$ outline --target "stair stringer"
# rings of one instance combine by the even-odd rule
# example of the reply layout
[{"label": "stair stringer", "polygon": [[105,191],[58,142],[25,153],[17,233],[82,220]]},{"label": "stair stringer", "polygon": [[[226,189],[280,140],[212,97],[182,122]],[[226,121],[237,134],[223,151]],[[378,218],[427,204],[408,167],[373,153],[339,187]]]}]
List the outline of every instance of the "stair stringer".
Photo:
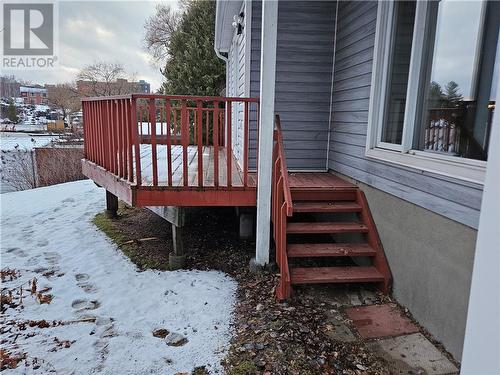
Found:
[{"label": "stair stringer", "polygon": [[375,250],[376,254],[372,259],[372,264],[384,277],[384,281],[378,284],[378,288],[385,294],[389,294],[392,283],[392,276],[378,232],[370,210],[368,202],[364,193],[359,187],[356,192],[356,201],[362,208],[360,214],[361,222],[369,228],[368,232],[365,236],[369,245]]}]

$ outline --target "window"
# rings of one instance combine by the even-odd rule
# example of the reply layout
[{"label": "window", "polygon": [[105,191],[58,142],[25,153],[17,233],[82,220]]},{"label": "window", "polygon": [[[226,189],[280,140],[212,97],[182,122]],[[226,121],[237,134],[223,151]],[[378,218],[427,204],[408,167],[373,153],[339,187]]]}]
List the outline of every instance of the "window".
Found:
[{"label": "window", "polygon": [[390,60],[387,65],[387,85],[386,100],[381,127],[380,141],[385,143],[394,144],[401,144],[404,121],[404,110],[406,102],[406,97],[411,51],[416,5],[415,1],[406,1],[394,3],[394,20],[391,32]]},{"label": "window", "polygon": [[499,36],[500,2],[442,0],[429,2],[412,1],[380,2],[378,15],[367,144],[367,155],[410,166],[482,183],[487,157],[489,136],[495,104],[495,89],[499,74],[500,65]]}]

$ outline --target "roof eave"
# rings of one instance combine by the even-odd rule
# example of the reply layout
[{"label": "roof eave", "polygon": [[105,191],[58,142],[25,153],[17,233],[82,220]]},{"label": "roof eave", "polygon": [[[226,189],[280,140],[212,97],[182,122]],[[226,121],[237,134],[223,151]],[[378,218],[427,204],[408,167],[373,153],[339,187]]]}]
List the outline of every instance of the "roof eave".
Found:
[{"label": "roof eave", "polygon": [[238,14],[242,4],[242,1],[226,0],[217,0],[216,7],[215,30],[215,36],[214,47],[216,51],[223,53],[227,53],[230,47],[234,30],[232,26],[233,18],[234,15]]}]

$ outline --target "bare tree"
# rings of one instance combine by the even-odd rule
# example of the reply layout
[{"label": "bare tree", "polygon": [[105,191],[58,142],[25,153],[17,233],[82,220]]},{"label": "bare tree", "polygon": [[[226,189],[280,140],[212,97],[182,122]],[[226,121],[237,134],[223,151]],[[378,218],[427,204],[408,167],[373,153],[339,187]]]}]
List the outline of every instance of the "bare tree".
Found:
[{"label": "bare tree", "polygon": [[103,62],[99,62],[85,66],[78,74],[77,88],[80,96],[98,96],[121,95],[138,91],[138,87],[133,81],[135,77],[127,75],[127,74],[122,64],[118,63]]},{"label": "bare tree", "polygon": [[144,41],[144,48],[151,56],[155,66],[163,66],[168,56],[168,51],[171,35],[178,27],[180,18],[180,14],[176,12],[168,5],[162,4],[158,4],[155,10],[155,14],[151,15],[146,21],[144,25],[145,32]]},{"label": "bare tree", "polygon": [[82,173],[81,160],[83,157],[83,147],[44,147],[44,148],[35,148],[35,157],[38,186],[50,186],[56,184],[84,179],[86,178]]},{"label": "bare tree", "polygon": [[48,86],[48,103],[52,106],[57,108],[61,111],[63,115],[63,119],[66,120],[67,115],[70,115],[71,113],[79,111],[81,107],[80,98],[75,85],[67,83]]},{"label": "bare tree", "polygon": [[83,147],[42,147],[30,150],[19,148],[12,150],[1,150],[0,155],[0,173],[2,183],[17,191],[52,185],[72,181],[80,180],[86,178],[82,173],[81,164],[81,160],[83,156]]},{"label": "bare tree", "polygon": [[29,150],[18,148],[14,150],[2,150],[0,155],[1,165],[0,170],[2,183],[9,186],[16,191],[37,188],[37,181],[35,169],[34,152],[33,150]]}]

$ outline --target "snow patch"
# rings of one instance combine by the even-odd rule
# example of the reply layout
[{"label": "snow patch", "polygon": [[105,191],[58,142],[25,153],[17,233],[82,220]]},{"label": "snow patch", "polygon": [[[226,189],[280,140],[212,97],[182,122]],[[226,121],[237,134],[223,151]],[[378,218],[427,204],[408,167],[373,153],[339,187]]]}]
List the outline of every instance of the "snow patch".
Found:
[{"label": "snow patch", "polygon": [[[27,354],[28,359],[36,357],[41,365],[38,369],[29,368],[29,373],[40,374],[50,372],[80,374],[130,374],[191,372],[196,366],[206,366],[210,372],[221,372],[220,362],[227,350],[231,334],[230,327],[235,300],[236,282],[224,273],[213,271],[140,271],[90,222],[94,215],[104,209],[104,190],[97,188],[92,181],[80,181],[43,188],[0,195],[1,219],[1,267],[19,269],[22,277],[12,281],[4,281],[2,288],[13,287],[36,277],[40,288],[49,288],[53,298],[50,304],[40,304],[28,295],[23,301],[24,309],[9,308],[2,317],[3,323],[10,320],[55,320],[70,321],[94,317],[96,321],[85,321],[46,328],[29,327],[15,340],[7,334],[2,336],[9,342],[1,347],[13,352],[21,351]],[[168,346],[164,339],[152,336],[156,329],[166,329],[187,339],[183,346]],[[28,371],[23,360],[17,368],[5,373],[21,374]],[[55,340],[74,342],[68,347],[59,347],[54,351]],[[34,337],[25,337],[30,333],[35,333]]]}]

